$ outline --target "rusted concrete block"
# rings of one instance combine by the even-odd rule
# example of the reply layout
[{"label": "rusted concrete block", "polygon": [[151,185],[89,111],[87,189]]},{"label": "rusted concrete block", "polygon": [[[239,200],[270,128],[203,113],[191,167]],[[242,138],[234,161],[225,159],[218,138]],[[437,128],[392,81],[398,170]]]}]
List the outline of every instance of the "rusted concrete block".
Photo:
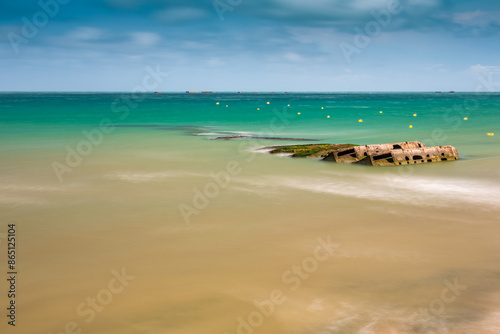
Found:
[{"label": "rusted concrete block", "polygon": [[328,161],[339,162],[354,163],[364,159],[370,155],[377,154],[381,152],[387,152],[393,150],[414,149],[418,149],[426,147],[423,143],[416,141],[410,142],[405,142],[385,144],[369,145],[364,145],[356,146],[351,148],[343,149],[332,152],[322,160]]},{"label": "rusted concrete block", "polygon": [[363,159],[358,161],[357,163],[368,165],[377,166],[405,165],[410,164],[415,164],[455,160],[459,159],[458,153],[455,147],[447,145],[447,146],[425,147],[421,148],[390,150],[378,152],[373,154],[369,154]]}]

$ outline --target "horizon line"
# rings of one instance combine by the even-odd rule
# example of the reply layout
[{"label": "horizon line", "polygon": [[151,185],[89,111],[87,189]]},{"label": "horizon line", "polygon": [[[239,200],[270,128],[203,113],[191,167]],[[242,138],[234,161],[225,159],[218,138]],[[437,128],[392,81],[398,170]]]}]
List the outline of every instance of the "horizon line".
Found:
[{"label": "horizon line", "polygon": [[405,91],[407,90],[395,91],[390,90],[384,91],[373,91],[369,90],[351,91],[184,91],[149,91],[145,92],[133,91],[116,91],[112,90],[108,91],[85,91],[87,90],[76,91],[42,90],[29,90],[25,91],[19,90],[14,90],[10,91],[6,90],[0,90],[0,93],[123,93],[146,94],[186,94],[199,95],[222,94],[282,94],[305,93],[441,93],[445,94],[456,93],[500,93],[500,91],[483,92],[467,91],[443,90],[425,90]]}]

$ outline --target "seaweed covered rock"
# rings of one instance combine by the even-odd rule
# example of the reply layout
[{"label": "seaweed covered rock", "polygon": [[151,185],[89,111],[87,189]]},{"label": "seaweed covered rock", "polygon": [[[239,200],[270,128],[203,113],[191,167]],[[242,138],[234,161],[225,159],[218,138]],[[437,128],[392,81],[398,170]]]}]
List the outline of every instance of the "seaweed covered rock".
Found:
[{"label": "seaweed covered rock", "polygon": [[357,163],[367,165],[378,166],[404,165],[458,160],[459,156],[456,148],[448,145],[444,146],[426,147],[423,143],[416,141],[402,142],[385,144],[367,145],[341,144],[318,144],[298,145],[276,146],[263,148],[268,150],[272,154],[287,154],[293,157],[308,157],[323,158],[320,160],[342,163]]},{"label": "seaweed covered rock", "polygon": [[275,146],[263,148],[269,150],[269,153],[274,154],[288,154],[294,157],[325,157],[331,153],[331,152],[352,147],[357,146],[353,144],[308,144],[304,145],[295,145]]}]

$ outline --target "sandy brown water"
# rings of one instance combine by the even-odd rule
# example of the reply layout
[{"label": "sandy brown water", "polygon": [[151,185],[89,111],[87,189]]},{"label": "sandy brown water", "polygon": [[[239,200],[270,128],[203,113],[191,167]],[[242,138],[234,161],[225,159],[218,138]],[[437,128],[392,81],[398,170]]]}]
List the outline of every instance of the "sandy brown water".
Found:
[{"label": "sandy brown water", "polygon": [[[241,142],[217,142],[178,133],[167,134],[157,131],[149,134],[117,132],[59,184],[49,166],[56,155],[52,151],[26,150],[10,155],[9,162],[2,165],[0,203],[4,234],[6,222],[15,221],[18,231],[19,262],[18,301],[18,324],[14,330],[1,321],[2,333],[70,333],[73,327],[84,333],[229,333],[346,333],[500,333],[500,288],[499,159],[465,160],[434,165],[383,169],[323,163],[314,160],[285,158],[250,152],[247,148],[260,144],[251,142],[240,150]],[[215,188],[217,195],[187,221],[182,216],[179,205],[192,206],[196,188],[203,193],[207,184],[214,182],[208,173],[225,171],[230,161],[236,161],[240,170],[226,186]],[[114,278],[123,271],[127,277],[122,285]],[[98,307],[89,306],[88,298],[95,298]],[[1,290],[6,291],[6,282],[2,279]]]}]

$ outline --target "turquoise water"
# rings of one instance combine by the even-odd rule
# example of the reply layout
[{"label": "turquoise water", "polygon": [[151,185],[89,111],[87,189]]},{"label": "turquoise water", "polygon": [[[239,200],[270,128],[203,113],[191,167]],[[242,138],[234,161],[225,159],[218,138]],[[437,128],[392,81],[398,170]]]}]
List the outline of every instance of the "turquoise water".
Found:
[{"label": "turquoise water", "polygon": [[[497,333],[500,327],[500,256],[498,238],[500,231],[500,93],[435,93],[304,93],[144,94],[133,96],[127,93],[0,93],[0,221],[18,223],[22,284],[19,288],[20,322],[27,333],[61,333],[70,321],[87,333],[240,333],[239,325],[261,310],[254,305],[270,299],[273,291],[280,290],[285,297],[262,322],[252,328],[254,333],[342,334],[393,333]],[[328,143],[372,144],[416,140],[432,145],[454,145],[462,158],[457,161],[411,166],[375,167],[321,162],[314,159],[295,159],[256,152],[257,147],[305,142],[289,140],[210,140],[217,136],[245,133],[258,136],[314,139]],[[82,302],[106,289],[113,269],[136,276],[124,290],[114,296],[90,322],[77,311]],[[313,262],[318,240],[330,239],[340,247],[329,259]],[[307,269],[307,279],[289,272],[297,265]],[[450,293],[448,285],[456,280],[463,289]],[[226,180],[230,164],[237,164],[237,171]],[[0,227],[0,244],[6,230]]]},{"label": "turquoise water", "polygon": [[[490,93],[441,93],[352,93],[312,94],[308,93],[272,94],[153,94],[135,95],[137,102],[127,93],[106,94],[74,93],[1,93],[0,98],[0,121],[2,126],[1,139],[6,140],[16,135],[30,141],[26,133],[44,137],[94,126],[104,119],[108,119],[115,125],[151,125],[204,127],[220,131],[243,131],[281,136],[309,137],[325,141],[370,143],[420,139],[432,139],[438,144],[450,144],[463,146],[497,143],[497,139],[487,137],[486,133],[495,131],[500,123],[500,94]],[[281,122],[278,129],[272,129],[271,121],[276,116],[275,111],[282,114],[288,119],[284,127]]]},{"label": "turquoise water", "polygon": [[[171,142],[182,141],[187,144],[186,136],[206,134],[204,140],[217,136],[242,133],[274,137],[307,138],[329,143],[371,144],[419,140],[428,146],[449,145],[456,146],[462,159],[497,159],[500,155],[499,135],[500,117],[500,94],[496,93],[328,93],[248,94],[194,94],[174,93],[170,94],[84,93],[0,93],[0,142],[3,146],[0,152],[7,161],[10,154],[34,151],[38,154],[41,148],[57,160],[57,156],[64,158],[67,153],[66,146],[70,144],[75,150],[78,143],[86,139],[82,131],[101,131],[100,124],[105,121],[107,131],[98,145],[100,149],[112,149],[114,144],[125,145],[127,136],[141,135],[133,139],[146,145],[161,132]],[[196,149],[196,145],[208,145],[207,149],[221,148],[221,143],[201,144],[201,139],[188,149]],[[253,146],[276,145],[273,141],[261,141]],[[497,132],[497,136],[486,135]]]}]

